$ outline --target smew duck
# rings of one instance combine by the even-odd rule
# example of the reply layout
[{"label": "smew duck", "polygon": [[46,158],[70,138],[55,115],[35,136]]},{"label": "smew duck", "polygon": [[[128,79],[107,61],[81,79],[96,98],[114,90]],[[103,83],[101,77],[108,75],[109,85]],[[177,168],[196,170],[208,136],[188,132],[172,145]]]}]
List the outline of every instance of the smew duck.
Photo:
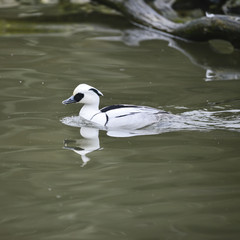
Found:
[{"label": "smew duck", "polygon": [[153,124],[158,122],[167,117],[169,113],[155,108],[145,106],[141,106],[125,104],[120,104],[108,106],[101,109],[99,109],[100,97],[104,95],[97,89],[89,85],[85,84],[79,84],[74,90],[72,96],[62,102],[63,104],[78,103],[84,104],[79,113],[79,116],[93,123],[95,123],[109,129],[119,128],[134,129],[139,129]]}]

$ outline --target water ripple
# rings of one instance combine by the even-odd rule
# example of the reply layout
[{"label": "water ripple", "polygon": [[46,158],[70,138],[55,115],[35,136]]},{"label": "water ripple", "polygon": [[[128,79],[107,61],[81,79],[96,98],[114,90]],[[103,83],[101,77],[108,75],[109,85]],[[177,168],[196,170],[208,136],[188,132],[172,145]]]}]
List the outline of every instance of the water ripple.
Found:
[{"label": "water ripple", "polygon": [[240,131],[240,110],[232,109],[230,110],[213,111],[201,110],[187,111],[180,114],[172,115],[172,118],[154,124],[141,129],[132,129],[128,130],[124,129],[114,129],[102,127],[85,120],[77,116],[66,117],[61,120],[63,124],[74,127],[90,127],[99,129],[107,131],[107,135],[114,137],[129,137],[139,135],[150,135],[159,134],[167,132],[179,131],[184,130],[194,130],[207,131],[217,129],[222,129],[234,131]]}]

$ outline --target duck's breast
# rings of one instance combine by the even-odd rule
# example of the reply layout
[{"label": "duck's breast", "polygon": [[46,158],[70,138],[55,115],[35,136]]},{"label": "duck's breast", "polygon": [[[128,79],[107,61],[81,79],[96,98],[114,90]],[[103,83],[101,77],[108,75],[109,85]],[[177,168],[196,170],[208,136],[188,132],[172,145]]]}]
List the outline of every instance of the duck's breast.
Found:
[{"label": "duck's breast", "polygon": [[107,124],[108,120],[108,115],[107,117],[106,113],[104,113],[100,111],[99,112],[95,114],[91,117],[90,121],[94,122],[102,126],[105,126]]}]

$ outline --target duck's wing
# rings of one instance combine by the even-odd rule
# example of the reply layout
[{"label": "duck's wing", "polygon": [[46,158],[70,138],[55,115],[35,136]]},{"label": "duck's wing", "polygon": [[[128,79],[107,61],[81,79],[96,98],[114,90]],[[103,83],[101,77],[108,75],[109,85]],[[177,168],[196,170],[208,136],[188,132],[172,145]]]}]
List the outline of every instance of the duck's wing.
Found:
[{"label": "duck's wing", "polygon": [[121,104],[119,105],[113,105],[106,107],[102,108],[100,111],[104,113],[106,113],[109,118],[117,118],[124,117],[130,115],[141,113],[157,114],[158,113],[167,113],[158,109],[153,108],[144,106],[139,106],[133,105]]}]

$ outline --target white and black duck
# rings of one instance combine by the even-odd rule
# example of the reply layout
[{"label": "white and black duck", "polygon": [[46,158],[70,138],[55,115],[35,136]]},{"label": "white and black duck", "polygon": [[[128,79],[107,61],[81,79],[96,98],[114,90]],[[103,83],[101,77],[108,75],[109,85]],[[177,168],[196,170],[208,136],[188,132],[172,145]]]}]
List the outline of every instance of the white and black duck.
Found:
[{"label": "white and black duck", "polygon": [[99,109],[100,97],[104,95],[97,89],[93,87],[86,84],[80,84],[75,88],[71,97],[67,99],[62,102],[63,104],[78,103],[84,104],[79,113],[79,116],[93,123],[95,123],[109,129],[110,128],[116,128],[139,129],[148,126],[166,119],[170,114],[166,112],[152,107],[123,104],[121,104],[108,106],[101,109]]}]

